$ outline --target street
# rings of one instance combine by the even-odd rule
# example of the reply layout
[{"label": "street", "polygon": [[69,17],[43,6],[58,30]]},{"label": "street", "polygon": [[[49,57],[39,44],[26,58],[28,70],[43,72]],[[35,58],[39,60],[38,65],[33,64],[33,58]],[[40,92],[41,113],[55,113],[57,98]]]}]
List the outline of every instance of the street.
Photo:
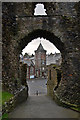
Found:
[{"label": "street", "polygon": [[36,94],[41,95],[46,95],[47,93],[47,87],[46,82],[47,84],[47,79],[35,79],[31,80],[32,79],[28,80],[27,79],[27,83],[29,88],[29,93],[30,97],[32,95],[38,95]]},{"label": "street", "polygon": [[[27,82],[29,86],[29,96],[26,102],[23,103],[18,106],[9,114],[9,118],[79,118],[79,113],[69,109],[59,106],[48,96],[47,95],[47,86],[46,84],[47,80],[45,79],[39,80],[41,79],[37,80],[38,79],[34,80],[28,80],[28,82]],[[38,94],[37,92],[38,90]]]}]

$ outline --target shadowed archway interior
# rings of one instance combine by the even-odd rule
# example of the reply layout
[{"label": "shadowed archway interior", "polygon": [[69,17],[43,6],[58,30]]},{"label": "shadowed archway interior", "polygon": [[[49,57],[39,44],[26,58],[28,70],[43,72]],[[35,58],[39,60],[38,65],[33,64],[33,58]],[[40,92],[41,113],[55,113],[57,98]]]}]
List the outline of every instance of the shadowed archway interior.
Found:
[{"label": "shadowed archway interior", "polygon": [[28,34],[28,36],[26,36],[22,39],[20,41],[18,45],[18,50],[19,48],[20,52],[25,48],[25,45],[26,47],[28,43],[32,41],[30,40],[32,40],[39,37],[42,38],[43,36],[43,38],[48,40],[56,46],[58,50],[59,49],[62,53],[63,52],[65,48],[64,47],[64,43],[61,42],[63,41],[59,40],[61,39],[57,37],[52,33],[48,31],[44,30],[37,29],[39,30],[35,30]]}]

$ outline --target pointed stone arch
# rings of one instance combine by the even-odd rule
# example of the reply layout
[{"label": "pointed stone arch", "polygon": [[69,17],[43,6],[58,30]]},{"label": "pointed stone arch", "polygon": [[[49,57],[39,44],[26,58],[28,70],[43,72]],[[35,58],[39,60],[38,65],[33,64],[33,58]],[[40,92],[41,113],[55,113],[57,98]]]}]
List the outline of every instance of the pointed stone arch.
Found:
[{"label": "pointed stone arch", "polygon": [[[80,45],[79,30],[78,32],[79,29],[77,13],[75,9],[71,9],[74,8],[74,3],[67,3],[69,4],[63,3],[45,3],[45,6],[47,10],[48,16],[44,17],[34,17],[32,13],[33,13],[34,3],[23,3],[17,4],[19,3],[13,3],[12,6],[14,7],[10,7],[11,5],[11,3],[4,3],[3,6],[3,53],[3,86],[5,85],[7,90],[8,89],[14,91],[15,89],[14,85],[14,81],[17,79],[19,82],[19,55],[24,47],[26,46],[28,42],[30,42],[33,38],[42,37],[49,39],[61,52],[62,54],[62,79],[56,93],[56,95],[60,102],[61,101],[67,103],[69,103],[69,105],[75,104],[78,106],[79,106],[80,96],[79,92],[80,78]],[[53,10],[51,6],[55,6],[53,5],[57,6],[56,9]],[[14,29],[15,30],[17,31],[15,35],[14,33]],[[66,7],[66,10],[64,14],[64,9],[65,9]],[[5,84],[5,83],[9,83],[10,84]],[[19,88],[21,86],[20,84]],[[22,10],[21,8],[22,5]],[[62,5],[62,10],[61,8]],[[16,8],[15,6],[16,4]]]},{"label": "pointed stone arch", "polygon": [[18,46],[21,52],[25,47],[25,45],[26,47],[28,43],[32,41],[30,40],[32,40],[39,37],[42,38],[43,36],[43,38],[48,40],[52,43],[62,52],[63,52],[65,48],[64,47],[64,43],[59,39],[61,38],[56,37],[53,32],[52,34],[50,31],[43,30],[41,29],[38,29],[34,30],[31,32],[26,36],[19,41]]}]

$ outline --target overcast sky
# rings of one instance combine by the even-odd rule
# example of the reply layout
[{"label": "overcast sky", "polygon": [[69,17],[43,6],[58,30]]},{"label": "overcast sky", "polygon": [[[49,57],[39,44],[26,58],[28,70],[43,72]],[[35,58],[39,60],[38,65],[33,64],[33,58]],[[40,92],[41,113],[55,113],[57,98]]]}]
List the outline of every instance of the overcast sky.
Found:
[{"label": "overcast sky", "polygon": [[46,9],[44,9],[44,5],[42,4],[37,4],[35,10],[34,15],[48,15],[46,13]]},{"label": "overcast sky", "polygon": [[[47,54],[58,52],[57,53],[61,52],[54,46],[54,45],[47,40],[42,38],[43,39],[38,38],[33,40],[31,41],[33,42],[31,42],[23,49],[22,54],[24,55],[26,53],[31,54],[29,55],[34,54],[34,51],[37,50],[37,49],[39,45],[41,40],[41,42],[45,50],[47,50]],[[44,5],[40,4],[37,4],[36,6],[34,15],[46,15],[46,10],[44,9]]]},{"label": "overcast sky", "polygon": [[39,45],[41,40],[41,43],[44,49],[47,50],[47,54],[53,53],[57,52],[55,53],[59,53],[60,52],[52,43],[47,40],[43,38],[39,39],[41,38],[38,38],[33,40],[29,43],[28,44],[23,50],[22,54],[24,55],[26,53],[31,54],[29,55],[34,54],[34,51],[37,50],[37,49]]}]

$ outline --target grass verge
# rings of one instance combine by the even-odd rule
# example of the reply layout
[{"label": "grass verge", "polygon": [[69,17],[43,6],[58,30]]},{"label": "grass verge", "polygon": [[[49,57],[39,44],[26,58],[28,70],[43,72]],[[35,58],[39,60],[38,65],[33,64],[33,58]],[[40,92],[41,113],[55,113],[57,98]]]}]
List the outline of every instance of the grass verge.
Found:
[{"label": "grass verge", "polygon": [[4,91],[2,93],[2,105],[4,105],[4,103],[9,101],[10,99],[10,98],[14,97],[12,96],[14,95],[8,92]]},{"label": "grass verge", "polygon": [[8,113],[6,113],[2,115],[2,119],[0,120],[5,120],[3,119],[8,120]]},{"label": "grass verge", "polygon": [[[4,91],[1,92],[0,90],[0,106],[4,105],[6,101],[7,103],[10,99],[10,98],[14,97],[12,96],[14,95],[8,92]],[[4,113],[0,119],[3,120],[6,118],[6,120],[8,120],[8,113]]]},{"label": "grass verge", "polygon": [[72,107],[70,108],[78,112],[80,112],[80,108],[76,107],[78,108]]}]

